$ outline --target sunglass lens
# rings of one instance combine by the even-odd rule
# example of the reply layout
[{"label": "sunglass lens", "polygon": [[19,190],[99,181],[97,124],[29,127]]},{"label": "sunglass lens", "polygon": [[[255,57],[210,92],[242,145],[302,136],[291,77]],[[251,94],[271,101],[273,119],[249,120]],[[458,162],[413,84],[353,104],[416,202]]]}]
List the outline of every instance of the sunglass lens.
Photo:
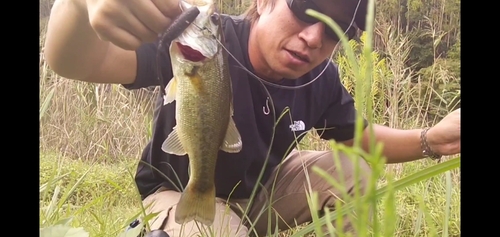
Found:
[{"label": "sunglass lens", "polygon": [[305,11],[308,9],[312,9],[318,11],[319,11],[318,7],[312,2],[311,1],[303,0],[287,0],[288,5],[289,7],[297,18],[304,22],[312,24],[318,22],[318,19],[315,18],[308,15]]},{"label": "sunglass lens", "polygon": [[[306,13],[306,9],[312,9],[316,11],[321,12],[318,6],[311,1],[307,0],[287,0],[287,4],[296,17],[300,20],[306,23],[313,24],[319,22],[319,20],[311,16]],[[325,34],[329,37],[336,41],[339,41],[339,38],[335,32],[329,26],[325,26]],[[348,29],[346,36],[350,39],[354,36],[354,32],[352,29]],[[347,29],[349,26],[344,27],[344,25],[340,25],[342,29]]]}]

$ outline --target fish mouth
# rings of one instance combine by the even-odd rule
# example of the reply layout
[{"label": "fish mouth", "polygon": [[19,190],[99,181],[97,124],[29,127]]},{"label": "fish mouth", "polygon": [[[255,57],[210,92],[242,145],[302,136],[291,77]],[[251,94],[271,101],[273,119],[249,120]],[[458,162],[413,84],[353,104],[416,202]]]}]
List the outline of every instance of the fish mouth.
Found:
[{"label": "fish mouth", "polygon": [[205,59],[207,58],[200,52],[187,45],[183,45],[182,43],[178,42],[176,42],[178,48],[185,59],[194,62],[199,62]]}]

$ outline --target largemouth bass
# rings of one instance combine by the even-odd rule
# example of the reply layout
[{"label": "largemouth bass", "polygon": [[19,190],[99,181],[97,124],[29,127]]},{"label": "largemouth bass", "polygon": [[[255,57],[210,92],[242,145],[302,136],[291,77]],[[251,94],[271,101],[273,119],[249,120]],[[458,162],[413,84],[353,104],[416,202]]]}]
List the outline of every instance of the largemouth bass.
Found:
[{"label": "largemouth bass", "polygon": [[230,153],[236,153],[242,150],[242,141],[238,130],[232,118],[233,112],[231,79],[230,78],[226,53],[216,40],[223,42],[222,28],[219,15],[215,11],[215,6],[213,0],[185,0],[180,2],[183,10],[194,6],[198,7],[200,13],[191,25],[177,38],[172,41],[169,51],[172,65],[173,77],[165,88],[165,104],[176,101],[176,125],[162,145],[162,151],[180,156],[188,154],[190,177],[177,205],[175,215],[175,221],[180,224],[194,220],[207,225],[211,225],[215,217],[215,184],[214,180],[216,161],[220,150]]}]

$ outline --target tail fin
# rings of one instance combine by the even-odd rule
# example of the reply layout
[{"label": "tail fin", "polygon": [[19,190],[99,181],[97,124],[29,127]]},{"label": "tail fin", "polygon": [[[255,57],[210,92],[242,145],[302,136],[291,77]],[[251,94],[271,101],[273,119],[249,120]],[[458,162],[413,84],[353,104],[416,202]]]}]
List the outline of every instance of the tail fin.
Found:
[{"label": "tail fin", "polygon": [[198,192],[193,189],[193,186],[188,183],[176,207],[175,220],[178,224],[182,224],[190,221],[195,220],[199,222],[208,226],[212,224],[214,220],[215,216],[215,186],[210,187],[206,192]]}]

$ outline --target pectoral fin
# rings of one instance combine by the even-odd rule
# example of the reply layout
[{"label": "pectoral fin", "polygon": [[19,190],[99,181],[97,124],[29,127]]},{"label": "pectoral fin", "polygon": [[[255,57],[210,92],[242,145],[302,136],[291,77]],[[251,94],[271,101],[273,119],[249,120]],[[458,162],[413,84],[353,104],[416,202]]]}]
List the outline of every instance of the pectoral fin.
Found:
[{"label": "pectoral fin", "polygon": [[165,105],[170,103],[174,101],[176,97],[177,84],[176,79],[174,76],[169,82],[166,87],[165,90],[164,102],[163,104]]},{"label": "pectoral fin", "polygon": [[225,138],[221,147],[221,151],[222,150],[229,153],[237,153],[241,151],[242,147],[242,143],[240,134],[236,126],[232,117],[230,117],[230,118]]},{"label": "pectoral fin", "polygon": [[162,149],[164,152],[180,156],[187,154],[187,153],[182,145],[178,135],[176,127],[174,127],[172,132],[169,134],[167,138],[162,145]]}]

